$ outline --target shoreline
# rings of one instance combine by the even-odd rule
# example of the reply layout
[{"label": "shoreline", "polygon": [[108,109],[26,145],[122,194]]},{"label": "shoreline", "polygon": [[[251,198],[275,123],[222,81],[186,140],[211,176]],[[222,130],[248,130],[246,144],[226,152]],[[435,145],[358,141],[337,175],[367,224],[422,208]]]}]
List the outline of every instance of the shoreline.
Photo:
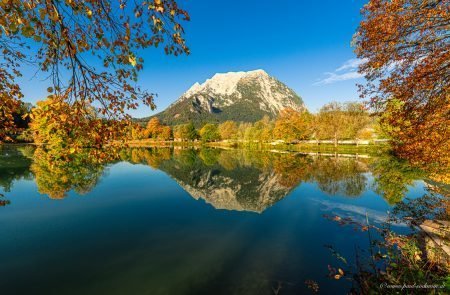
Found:
[{"label": "shoreline", "polygon": [[189,142],[173,141],[138,140],[125,142],[131,148],[141,148],[164,147],[183,147],[188,148],[193,147],[200,148],[204,147],[211,148],[236,149],[245,148],[243,149],[258,150],[296,152],[323,153],[328,153],[333,154],[343,152],[354,154],[360,153],[369,154],[377,154],[381,152],[385,153],[390,151],[390,146],[384,143],[376,144],[366,144],[362,145],[350,144],[339,144],[336,148],[334,144],[324,143],[319,144],[306,142],[292,144],[280,143],[274,144],[274,143],[221,141],[219,142],[209,142],[193,141]]}]

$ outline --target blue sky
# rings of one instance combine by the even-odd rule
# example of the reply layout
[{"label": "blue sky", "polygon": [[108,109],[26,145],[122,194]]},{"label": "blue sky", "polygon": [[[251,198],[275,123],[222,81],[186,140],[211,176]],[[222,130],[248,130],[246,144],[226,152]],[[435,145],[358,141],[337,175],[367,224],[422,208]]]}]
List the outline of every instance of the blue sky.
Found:
[{"label": "blue sky", "polygon": [[[143,54],[145,62],[138,84],[152,92],[159,94],[156,98],[157,110],[153,112],[144,106],[130,113],[136,117],[144,117],[163,110],[173,102],[195,82],[203,82],[218,72],[241,71],[263,69],[296,91],[302,98],[310,111],[315,112],[324,104],[334,100],[340,101],[359,100],[356,83],[362,81],[355,68],[357,62],[350,43],[360,20],[359,10],[365,2],[361,0],[329,0],[315,1],[293,0],[243,0],[239,1],[179,0],[180,6],[188,11],[192,20],[185,24],[187,43],[191,50],[191,55],[181,57],[165,56],[162,49],[148,48]],[[44,97],[49,82],[38,78],[31,78],[34,73],[28,70],[21,82],[27,101],[34,102]]]}]

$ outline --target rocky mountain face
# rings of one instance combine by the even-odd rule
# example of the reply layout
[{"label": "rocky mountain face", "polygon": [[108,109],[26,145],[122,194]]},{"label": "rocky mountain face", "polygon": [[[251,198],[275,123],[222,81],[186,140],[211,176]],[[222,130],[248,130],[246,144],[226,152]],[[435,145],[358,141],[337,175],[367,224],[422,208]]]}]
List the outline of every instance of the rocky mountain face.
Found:
[{"label": "rocky mountain face", "polygon": [[231,151],[205,150],[198,154],[193,151],[186,151],[179,155],[161,162],[158,167],[172,178],[190,195],[197,200],[202,200],[217,209],[254,212],[259,213],[270,207],[285,197],[297,185],[285,185],[282,175],[269,168],[265,169],[255,167],[249,163],[245,164],[244,155]]},{"label": "rocky mountain face", "polygon": [[239,179],[225,175],[216,174],[211,171],[190,171],[191,181],[187,181],[179,179],[175,179],[180,186],[196,200],[202,199],[216,209],[232,210],[237,211],[245,211],[261,213],[267,208],[284,198],[291,190],[281,185],[279,176],[272,172],[261,172],[252,179],[244,183]]},{"label": "rocky mountain face", "polygon": [[248,122],[254,122],[260,120],[266,115],[272,118],[276,117],[283,108],[291,108],[300,111],[305,110],[305,106],[301,98],[291,89],[275,78],[270,76],[264,70],[256,70],[247,72],[233,72],[217,74],[202,84],[196,83],[175,102],[164,111],[156,115],[163,123],[171,125],[192,122],[198,126],[208,122],[221,122],[229,120]]}]

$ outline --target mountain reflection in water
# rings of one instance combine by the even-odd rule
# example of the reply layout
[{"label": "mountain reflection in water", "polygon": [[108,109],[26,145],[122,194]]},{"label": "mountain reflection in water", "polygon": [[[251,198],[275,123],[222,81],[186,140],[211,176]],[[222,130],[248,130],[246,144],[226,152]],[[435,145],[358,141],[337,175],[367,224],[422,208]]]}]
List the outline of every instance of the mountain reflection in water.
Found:
[{"label": "mountain reflection in water", "polygon": [[92,153],[88,150],[75,155],[68,161],[57,161],[42,149],[36,149],[28,145],[17,148],[4,148],[0,160],[0,185],[6,191],[10,191],[13,181],[22,178],[29,179],[34,176],[39,192],[53,199],[64,199],[69,191],[73,190],[80,195],[86,194],[96,186],[112,164],[123,161],[135,164],[142,164],[163,171],[173,179],[194,198],[203,200],[217,209],[262,212],[285,197],[294,189],[302,183],[314,183],[322,191],[330,195],[340,195],[355,199],[369,189],[373,189],[390,204],[395,204],[401,200],[411,184],[424,178],[423,173],[388,155],[369,157],[355,155],[313,156],[298,153],[246,150],[230,150],[206,148],[199,149],[183,148],[145,148],[123,149],[114,152],[108,151]]},{"label": "mountain reflection in water", "polygon": [[225,149],[151,148],[108,150],[85,150],[65,156],[31,146],[0,146],[0,195],[0,223],[0,260],[0,289],[4,294],[118,294],[272,294],[281,287],[281,294],[304,294],[308,291],[304,281],[317,280],[322,294],[346,294],[351,287],[351,281],[329,279],[327,266],[336,262],[325,245],[332,244],[350,265],[355,262],[355,248],[368,250],[367,232],[357,232],[351,227],[339,227],[322,216],[341,216],[360,222],[382,223],[394,204],[405,196],[415,198],[425,194],[430,187],[439,185],[421,172],[386,154],[374,157],[350,155],[311,155],[254,150]]}]

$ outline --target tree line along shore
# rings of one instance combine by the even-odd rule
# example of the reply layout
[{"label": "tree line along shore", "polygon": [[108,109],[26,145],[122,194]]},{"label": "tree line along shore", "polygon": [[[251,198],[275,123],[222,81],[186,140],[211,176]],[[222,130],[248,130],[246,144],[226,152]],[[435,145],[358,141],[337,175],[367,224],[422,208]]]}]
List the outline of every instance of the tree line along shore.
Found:
[{"label": "tree line along shore", "polygon": [[299,112],[289,108],[282,110],[277,118],[272,119],[267,116],[253,123],[247,122],[226,121],[221,123],[206,122],[198,127],[191,122],[173,126],[166,125],[157,117],[152,117],[146,125],[134,124],[131,128],[129,144],[136,145],[142,145],[160,143],[190,143],[234,145],[243,145],[266,144],[274,146],[283,145],[330,145],[336,147],[343,144],[348,145],[363,145],[382,144],[389,141],[387,137],[383,132],[377,117],[369,113],[365,108],[363,104],[355,102],[343,103],[332,102],[322,107],[316,115],[307,111]]}]

